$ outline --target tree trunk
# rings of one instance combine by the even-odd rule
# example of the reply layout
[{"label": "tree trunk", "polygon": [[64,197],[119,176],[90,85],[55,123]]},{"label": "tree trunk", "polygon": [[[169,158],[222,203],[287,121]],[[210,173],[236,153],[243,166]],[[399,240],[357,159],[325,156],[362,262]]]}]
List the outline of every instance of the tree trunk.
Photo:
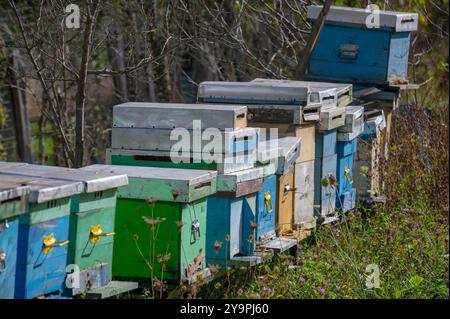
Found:
[{"label": "tree trunk", "polygon": [[76,132],[75,155],[75,167],[82,167],[84,160],[84,127],[86,91],[87,74],[90,55],[93,39],[93,34],[97,10],[99,5],[99,0],[94,7],[90,1],[86,1],[87,16],[85,29],[84,32],[84,39],[83,43],[81,65],[80,64],[79,77],[77,83],[76,106]]}]

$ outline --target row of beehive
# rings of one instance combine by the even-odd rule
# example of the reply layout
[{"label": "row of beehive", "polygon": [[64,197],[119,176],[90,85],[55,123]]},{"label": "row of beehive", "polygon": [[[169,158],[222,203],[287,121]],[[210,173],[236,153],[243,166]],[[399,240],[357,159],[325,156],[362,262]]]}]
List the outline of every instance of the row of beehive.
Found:
[{"label": "row of beehive", "polygon": [[[354,83],[353,90],[369,86],[389,87],[389,91],[360,98],[366,107],[348,106],[352,101],[352,85],[257,79],[249,83],[205,82],[199,86],[198,101],[215,105],[126,104],[115,107],[111,150],[107,150],[107,157],[114,166],[92,166],[77,170],[2,162],[0,177],[0,297],[32,298],[58,291],[69,297],[87,291],[93,296],[108,296],[136,288],[136,283],[110,279],[161,277],[175,283],[182,278],[191,281],[208,275],[207,264],[225,265],[242,262],[250,265],[261,262],[274,251],[283,251],[295,245],[295,240],[283,236],[297,229],[313,229],[317,223],[336,220],[336,208],[345,212],[355,207],[355,198],[364,199],[368,191],[379,192],[379,174],[376,169],[386,141],[381,133],[386,125],[389,131],[391,108],[379,101],[395,105],[398,95],[392,88],[405,82],[410,31],[417,27],[417,15],[380,12],[381,29],[366,28],[361,24],[371,11],[332,7],[313,55],[308,79]],[[206,129],[216,127],[221,134],[220,143],[213,145],[195,139],[195,134],[217,134]],[[260,128],[277,128],[279,135],[292,138],[265,138]],[[79,278],[66,275],[66,266],[74,263],[81,270]],[[171,134],[178,137],[187,134],[191,143],[180,145],[170,139]],[[275,141],[279,142],[274,155],[265,156],[264,147]],[[313,20],[319,8],[311,6],[307,14]],[[217,155],[213,161],[203,160],[212,149]],[[379,40],[368,44],[364,40],[376,35]],[[68,280],[78,280],[78,285],[68,284]],[[175,146],[183,152],[171,153]],[[376,99],[375,109],[369,105]],[[369,58],[375,54],[378,60]]]},{"label": "row of beehive", "polygon": [[[306,181],[314,168],[314,159],[308,159],[310,168],[296,170],[303,162],[295,163],[301,153],[300,138],[288,137],[268,141],[259,141],[259,129],[240,128],[231,133],[232,152],[219,153],[224,156],[235,156],[239,147],[256,153],[244,162],[231,163],[219,168],[218,162],[206,163],[201,168],[210,168],[211,164],[220,174],[210,170],[185,170],[178,166],[199,168],[195,163],[174,163],[163,156],[147,153],[155,150],[109,149],[110,161],[133,166],[114,166],[94,165],[77,170],[20,163],[0,163],[0,186],[3,191],[1,220],[5,224],[18,225],[18,219],[9,219],[21,213],[20,226],[1,234],[2,244],[7,246],[4,271],[1,276],[4,296],[23,298],[36,297],[54,292],[62,292],[67,296],[88,292],[95,296],[95,289],[109,287],[117,293],[136,287],[132,282],[110,282],[112,276],[119,278],[147,278],[162,271],[154,259],[151,271],[141,253],[149,251],[153,241],[148,230],[165,218],[158,226],[160,237],[154,255],[171,254],[166,266],[166,279],[175,281],[185,278],[191,281],[200,273],[207,274],[206,264],[231,264],[238,261],[253,264],[263,261],[265,257],[254,253],[258,245],[281,252],[296,245],[296,240],[276,235],[276,215],[281,229],[291,229],[295,221],[293,209],[299,205],[305,211],[301,197],[292,198],[292,193],[309,186],[294,184],[294,175]],[[81,271],[80,285],[69,291],[65,288],[67,264],[77,265]],[[183,116],[185,120],[193,108],[213,112],[220,107],[205,105],[182,105],[166,104],[163,112],[189,110]],[[140,108],[141,118],[154,118],[146,113],[160,109],[160,104],[132,104]],[[314,152],[328,155],[336,142],[324,140]],[[312,205],[305,205],[310,209],[305,218],[300,213],[298,225],[315,220]],[[23,190],[23,184],[29,188],[28,205],[23,206],[23,196],[16,190]],[[258,133],[252,138],[234,139],[243,132]],[[126,103],[115,108],[125,110],[124,114],[133,114]],[[3,204],[11,201],[21,203],[21,207],[13,205],[11,210]],[[335,211],[326,204],[318,203],[328,213]],[[224,110],[235,114],[236,108],[223,106]],[[149,143],[160,135],[149,134],[147,138]],[[19,243],[17,247],[6,244],[6,240]],[[331,165],[319,165],[337,169],[335,160]],[[108,289],[99,290],[99,294],[108,295]],[[303,193],[311,193],[313,198],[314,188]],[[118,189],[118,199],[116,208],[116,189]],[[334,128],[329,135],[337,135]],[[320,155],[315,161],[322,163]],[[242,169],[242,165],[255,167]],[[329,186],[327,192],[335,191]],[[228,144],[222,140],[219,145]]]}]

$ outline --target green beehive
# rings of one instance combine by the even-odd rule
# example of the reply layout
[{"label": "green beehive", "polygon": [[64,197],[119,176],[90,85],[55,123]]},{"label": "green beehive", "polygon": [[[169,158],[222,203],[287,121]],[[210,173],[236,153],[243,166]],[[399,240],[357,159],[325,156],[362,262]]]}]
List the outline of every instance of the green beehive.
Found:
[{"label": "green beehive", "polygon": [[65,294],[74,295],[88,292],[93,297],[107,297],[137,288],[136,283],[116,282],[111,282],[112,274],[111,270],[114,238],[114,227],[117,187],[127,185],[128,179],[126,175],[101,172],[77,170],[67,168],[28,164],[24,164],[8,168],[8,173],[27,176],[42,177],[58,180],[74,181],[81,182],[83,186],[83,193],[73,196],[71,204],[71,212],[69,234],[68,264],[74,264],[73,271],[78,275],[68,279],[74,283]]},{"label": "green beehive", "polygon": [[119,174],[127,174],[129,179],[129,185],[118,188],[118,200],[116,214],[116,235],[114,247],[113,272],[114,277],[139,278],[158,278],[171,283],[177,283],[181,280],[192,282],[198,279],[198,275],[207,276],[209,271],[205,267],[205,251],[207,196],[216,193],[216,179],[217,173],[213,171],[124,166],[92,165],[80,170],[99,170]]}]

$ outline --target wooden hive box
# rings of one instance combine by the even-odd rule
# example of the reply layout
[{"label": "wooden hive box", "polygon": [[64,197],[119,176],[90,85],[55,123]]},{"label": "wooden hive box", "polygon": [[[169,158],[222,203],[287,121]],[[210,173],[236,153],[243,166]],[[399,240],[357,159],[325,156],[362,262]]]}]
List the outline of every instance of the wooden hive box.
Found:
[{"label": "wooden hive box", "polygon": [[15,287],[15,298],[23,299],[35,298],[54,293],[59,294],[63,291],[66,277],[66,269],[68,253],[69,235],[70,211],[72,196],[82,191],[82,184],[78,182],[55,180],[28,176],[12,175],[7,173],[7,169],[0,172],[0,179],[5,183],[27,185],[30,189],[28,200],[28,205],[26,213],[20,216],[17,264],[17,269]]},{"label": "wooden hive box", "polygon": [[353,199],[352,195],[354,170],[353,172],[354,155],[357,150],[357,137],[351,141],[345,142],[346,141],[337,142],[337,179],[338,183],[337,187],[338,195],[336,199],[336,208],[342,208],[343,203],[347,204],[345,212],[348,211],[347,207],[350,207]]},{"label": "wooden hive box", "polygon": [[68,168],[29,164],[9,170],[10,173],[40,177],[45,177],[57,180],[80,182],[83,188],[81,193],[73,196],[71,204],[70,226],[68,252],[68,264],[75,264],[80,272],[77,277],[71,274],[69,280],[78,280],[75,284],[65,290],[63,295],[70,296],[87,293],[91,290],[103,288],[107,289],[107,285],[115,285],[117,295],[136,288],[136,284],[124,282],[116,283],[111,282],[112,276],[112,260],[114,237],[114,224],[117,192],[117,188],[128,183],[128,179],[126,175],[70,169]]},{"label": "wooden hive box", "polygon": [[354,162],[354,175],[353,173],[354,186],[357,190],[357,201],[364,200],[371,196],[379,195],[381,191],[380,178],[380,161],[382,154],[382,133],[385,129],[384,111],[375,109],[365,113],[364,131],[360,136]]},{"label": "wooden hive box", "polygon": [[332,130],[324,131],[317,131],[315,135],[316,139],[315,140],[315,158],[321,158],[334,155],[336,154],[336,148],[337,142],[336,144],[337,133],[336,128]]},{"label": "wooden hive box", "polygon": [[336,204],[336,207],[342,210],[343,213],[346,213],[356,208],[356,190],[355,188],[351,188],[350,190],[341,194],[340,195],[340,202]]},{"label": "wooden hive box", "polygon": [[347,212],[355,207],[356,195],[356,189],[353,188],[353,183],[354,169],[353,171],[354,155],[357,150],[357,137],[364,131],[364,107],[356,105],[346,106],[346,111],[345,126],[338,128],[337,139],[337,144],[338,164],[337,168],[338,188],[338,194],[336,204],[336,208],[340,208],[343,212]]},{"label": "wooden hive box", "polygon": [[[301,142],[301,151],[295,162],[294,177],[294,184],[295,190],[292,195],[288,194],[285,203],[289,203],[289,197],[293,195],[294,207],[294,216],[293,221],[297,228],[301,230],[315,228],[316,223],[314,216],[314,172],[315,144],[316,128],[314,123],[299,125],[284,124],[264,123],[255,122],[250,124],[261,128],[261,135],[269,135],[269,130],[274,128],[278,129],[278,136],[283,137],[293,137],[300,138]],[[284,189],[280,185],[278,190]],[[285,177],[289,180],[289,174]],[[269,138],[273,138],[271,133]],[[266,133],[263,129],[267,129]]]},{"label": "wooden hive box", "polygon": [[258,153],[258,159],[259,163],[267,163],[271,162],[275,163],[277,169],[275,173],[277,174],[277,190],[276,213],[276,223],[278,231],[278,235],[283,235],[284,233],[292,231],[294,210],[294,196],[295,192],[294,185],[294,165],[296,161],[301,153],[301,138],[291,137],[284,137],[278,139],[268,140],[260,143]]},{"label": "wooden hive box", "polygon": [[29,187],[16,183],[7,182],[2,178],[0,178],[0,299],[13,299],[15,290],[16,274],[17,253],[19,229],[19,216],[26,212],[27,206],[27,199],[29,192]]},{"label": "wooden hive box", "polygon": [[243,237],[242,250],[244,254],[252,254],[257,245],[263,244],[271,240],[276,237],[276,231],[275,227],[276,215],[277,189],[277,179],[275,174],[277,167],[273,162],[261,166],[263,170],[263,180],[262,187],[256,194],[256,200],[254,210],[251,206],[244,210],[243,225]]},{"label": "wooden hive box", "polygon": [[[352,101],[352,95],[353,89],[352,84],[338,83],[307,81],[286,80],[278,79],[271,79],[257,78],[251,81],[253,82],[268,83],[281,83],[287,85],[309,87],[312,91],[316,91],[319,95],[319,99],[323,106],[345,106],[349,105]],[[329,101],[334,100],[334,98],[330,99],[331,90],[335,90],[335,94],[337,95],[337,100],[332,103],[334,104],[324,102],[324,98]]]},{"label": "wooden hive box", "polygon": [[335,129],[340,127],[344,125],[345,123],[345,108],[339,107],[333,107],[335,108],[331,108],[325,109],[321,108],[320,113],[320,119],[317,125],[317,130],[322,131],[326,131]]},{"label": "wooden hive box", "polygon": [[[205,274],[205,253],[207,218],[207,197],[216,192],[216,181],[217,173],[213,171],[208,171],[173,169],[150,167],[139,167],[107,165],[91,165],[82,170],[100,170],[116,174],[127,174],[130,185],[119,187],[116,213],[115,228],[116,232],[113,259],[113,276],[121,278],[135,278],[139,281],[153,277],[165,279],[173,285],[183,279],[192,282],[196,281],[199,274]],[[167,260],[163,263],[158,261],[157,256],[165,256]]]},{"label": "wooden hive box", "polygon": [[[407,76],[410,39],[410,33],[417,30],[418,24],[418,13],[405,13],[380,10],[376,12],[361,8],[356,8],[332,6],[327,15],[322,31],[312,54],[307,79],[309,80],[354,83],[369,85],[387,86],[407,83]],[[323,7],[314,5],[308,7],[308,19],[315,21]],[[379,18],[379,25],[368,27],[366,21],[371,20],[371,15]]]},{"label": "wooden hive box", "polygon": [[330,215],[335,215],[336,193],[336,189],[330,184],[323,185],[322,183],[323,179],[327,179],[332,176],[332,177],[336,178],[337,158],[337,154],[334,154],[315,159],[314,168],[314,205],[319,208],[316,214],[319,218],[327,219]]},{"label": "wooden hive box", "polygon": [[301,87],[279,83],[236,82],[220,82],[206,81],[199,84],[197,99],[199,103],[236,104],[243,104],[247,105],[248,111],[248,122],[255,122],[277,123],[294,124],[300,124],[312,121],[314,122],[319,120],[320,100],[318,92],[311,93],[307,87]]},{"label": "wooden hive box", "polygon": [[[248,238],[243,238],[243,226],[251,228],[251,225],[244,225],[243,220],[244,212],[249,210],[254,211],[256,207],[256,197],[255,193],[262,188],[263,168],[254,168],[228,174],[218,175],[217,180],[217,194],[213,195],[208,198],[206,239],[206,259],[207,265],[213,264],[221,267],[234,264],[238,262],[248,264],[256,264],[262,262],[259,258],[253,255],[253,250],[249,250],[244,253],[242,247]],[[215,245],[220,243],[220,247]]]},{"label": "wooden hive box", "polygon": [[114,106],[113,113],[113,127],[132,128],[146,128],[165,129],[184,128],[190,130],[197,128],[198,123],[203,129],[212,128],[216,128],[221,131],[230,130],[235,130],[247,127],[247,107],[243,105],[218,105],[196,104],[162,103],[129,102]]},{"label": "wooden hive box", "polygon": [[315,228],[316,226],[316,221],[314,211],[314,171],[314,167],[315,160],[312,160],[304,162],[297,162],[295,165],[295,171],[294,184],[295,188],[294,201],[294,224],[301,230]]},{"label": "wooden hive box", "polygon": [[259,128],[244,128],[235,130],[217,131],[208,131],[202,130],[194,131],[183,128],[169,129],[137,128],[130,128],[112,127],[112,141],[111,148],[116,149],[143,150],[154,151],[165,151],[163,152],[177,151],[201,153],[208,153],[212,152],[223,154],[232,154],[255,151],[257,147],[259,132]]},{"label": "wooden hive box", "polygon": [[233,154],[224,154],[216,153],[212,155],[205,153],[177,153],[165,151],[152,151],[140,150],[118,149],[106,149],[106,163],[114,165],[152,167],[190,169],[207,170],[215,170],[222,174],[230,173],[255,167],[256,157],[256,151],[235,153]]}]

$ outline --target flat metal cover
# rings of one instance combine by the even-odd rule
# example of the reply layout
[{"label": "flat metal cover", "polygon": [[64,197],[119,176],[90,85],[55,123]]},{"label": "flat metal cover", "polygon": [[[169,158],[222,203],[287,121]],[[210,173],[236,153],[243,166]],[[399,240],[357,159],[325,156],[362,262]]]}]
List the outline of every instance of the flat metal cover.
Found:
[{"label": "flat metal cover", "polygon": [[71,181],[83,182],[84,186],[84,192],[95,192],[118,187],[123,186],[128,184],[128,179],[126,175],[114,174],[102,172],[88,171],[84,171],[77,169],[31,164],[19,163],[23,165],[16,165],[8,167],[4,169],[0,168],[0,173],[5,173],[17,175],[38,177],[52,179]]},{"label": "flat metal cover", "polygon": [[306,104],[308,99],[308,88],[304,87],[300,87],[284,86],[277,83],[236,82],[205,81],[205,82],[200,83],[197,96],[198,101],[205,102],[212,101],[234,103],[242,103],[255,104],[262,103],[285,104]]},{"label": "flat metal cover", "polygon": [[129,102],[114,106],[113,113],[113,127],[151,128],[170,129],[179,127],[189,129],[195,129],[193,120],[200,120],[202,129],[213,127],[222,130],[227,128],[234,129],[246,127],[247,113],[247,107],[244,105],[225,105],[162,103]]},{"label": "flat metal cover", "polygon": [[29,190],[29,194],[28,201],[32,203],[41,203],[56,199],[68,197],[83,192],[83,184],[80,182],[67,181],[34,177],[30,176],[24,176],[0,173],[0,189],[11,187],[22,187],[26,186]]},{"label": "flat metal cover", "polygon": [[347,92],[353,92],[353,84],[341,83],[322,82],[308,81],[289,80],[279,79],[274,79],[256,78],[250,82],[267,83],[277,83],[302,87],[308,87],[312,90],[319,90],[336,89],[338,95]]},{"label": "flat metal cover", "polygon": [[131,178],[138,178],[156,180],[186,181],[192,184],[195,183],[200,183],[207,182],[213,179],[218,175],[216,171],[203,170],[185,169],[171,168],[149,167],[129,166],[96,164],[95,165],[87,166],[78,170],[87,171],[98,171],[106,173],[120,174],[124,174]]},{"label": "flat metal cover", "polygon": [[263,168],[259,167],[255,168],[253,168],[241,170],[240,171],[223,174],[218,175],[217,180],[218,178],[218,183],[239,183],[258,179],[263,177]]},{"label": "flat metal cover", "polygon": [[291,156],[296,153],[296,152],[301,145],[301,137],[283,137],[278,139],[268,140],[260,142],[258,149],[258,160],[264,161],[273,159],[283,157],[286,161],[291,160]]},{"label": "flat metal cover", "polygon": [[[376,14],[379,15],[379,23],[380,27],[385,27],[394,29],[397,32],[412,31],[416,31],[418,27],[418,13],[412,13],[388,11],[379,10],[375,11],[371,11],[370,9],[333,6],[332,5],[326,17],[326,22],[333,22],[341,24],[348,23],[367,27],[366,20]],[[319,5],[308,6],[307,18],[313,20],[317,19],[323,7]],[[370,31],[372,29],[366,29]]]}]

